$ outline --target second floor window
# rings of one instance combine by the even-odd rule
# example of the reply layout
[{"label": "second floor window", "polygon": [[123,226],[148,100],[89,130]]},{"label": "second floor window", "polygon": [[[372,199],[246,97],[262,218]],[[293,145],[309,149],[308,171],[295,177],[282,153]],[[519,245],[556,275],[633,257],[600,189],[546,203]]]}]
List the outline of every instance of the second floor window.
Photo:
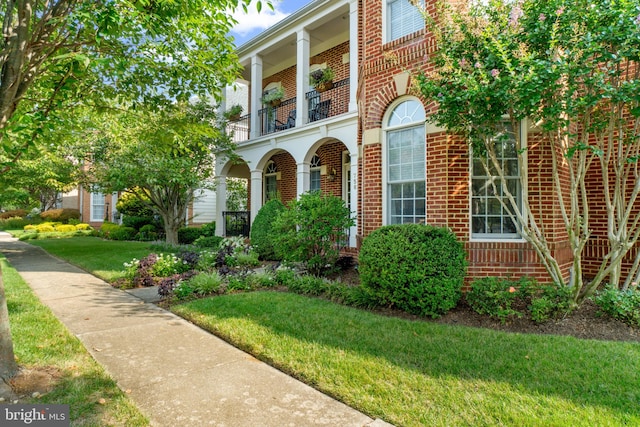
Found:
[{"label": "second floor window", "polygon": [[387,0],[386,5],[387,5],[386,16],[387,24],[386,29],[387,33],[386,42],[390,42],[425,28],[425,21],[419,9],[408,0]]}]

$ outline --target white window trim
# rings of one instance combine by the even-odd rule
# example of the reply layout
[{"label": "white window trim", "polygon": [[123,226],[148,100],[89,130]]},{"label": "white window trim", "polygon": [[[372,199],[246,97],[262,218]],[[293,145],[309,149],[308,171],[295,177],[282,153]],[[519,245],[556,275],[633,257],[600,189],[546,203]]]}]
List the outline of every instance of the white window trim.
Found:
[{"label": "white window trim", "polygon": [[[408,35],[413,34],[413,33],[406,34],[399,38],[395,39],[391,39],[390,28],[390,18],[388,15],[388,11],[389,7],[388,4],[388,0],[382,0],[382,36],[383,44],[392,43],[392,42]],[[427,26],[425,21],[423,29]],[[425,1],[422,1],[424,6]]]},{"label": "white window trim", "polygon": [[[501,237],[487,236],[475,237],[472,230],[473,212],[472,206],[473,196],[472,192],[473,166],[473,151],[470,144],[469,149],[468,180],[468,213],[469,242],[496,242],[525,243],[526,239],[521,235],[518,237],[508,237],[510,236]],[[521,143],[523,151],[522,156],[523,165],[518,165],[525,168],[524,173],[525,181],[520,183],[521,203],[523,205],[521,209],[525,219],[529,216],[524,207],[524,198],[528,196],[528,166],[528,158],[526,149],[528,146],[528,119],[522,119],[520,125]]]},{"label": "white window trim", "polygon": [[[104,222],[104,218],[106,213],[104,209],[106,205],[106,196],[102,193],[92,193],[94,192],[90,193],[90,221],[93,222]],[[102,196],[102,201],[103,211],[101,216],[96,218],[95,214],[94,209],[94,201],[95,197],[99,194]]]},{"label": "white window trim", "polygon": [[[390,225],[388,216],[389,212],[388,175],[387,132],[407,127],[409,125],[400,125],[388,127],[387,124],[392,113],[398,105],[406,101],[413,100],[423,104],[418,98],[411,96],[405,96],[397,99],[388,106],[383,117],[382,124],[382,136],[381,140],[382,144],[382,172],[382,225]],[[424,124],[425,146],[425,174],[424,178],[426,187],[427,157],[426,137],[427,133],[427,124],[426,120]],[[428,224],[429,213],[425,205],[425,224]],[[426,202],[426,194],[425,196],[425,204]]]}]

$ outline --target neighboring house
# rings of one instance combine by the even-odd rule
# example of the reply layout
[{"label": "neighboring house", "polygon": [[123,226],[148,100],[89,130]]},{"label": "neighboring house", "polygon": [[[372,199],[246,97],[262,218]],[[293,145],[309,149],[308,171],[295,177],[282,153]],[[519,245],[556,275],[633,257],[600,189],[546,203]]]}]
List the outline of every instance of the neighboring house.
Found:
[{"label": "neighboring house", "polygon": [[[120,193],[104,194],[97,192],[92,192],[87,188],[80,186],[78,188],[66,193],[61,196],[61,206],[67,208],[74,208],[79,210],[81,215],[81,221],[89,224],[95,228],[100,228],[105,221],[109,221],[117,223],[121,223],[121,217],[117,211],[116,206]],[[210,190],[200,190],[196,192],[196,201],[189,207],[185,225],[192,226],[200,226],[211,222],[215,220],[216,205],[216,196],[214,191]]]}]

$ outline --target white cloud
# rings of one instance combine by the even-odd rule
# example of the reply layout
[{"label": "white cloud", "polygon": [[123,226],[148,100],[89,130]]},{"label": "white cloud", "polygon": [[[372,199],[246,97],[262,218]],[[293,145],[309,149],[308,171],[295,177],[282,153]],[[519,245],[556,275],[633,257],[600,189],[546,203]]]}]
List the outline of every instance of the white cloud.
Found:
[{"label": "white cloud", "polygon": [[287,17],[290,13],[284,12],[278,9],[282,5],[277,1],[273,1],[274,11],[267,7],[263,0],[263,7],[261,12],[258,12],[254,1],[249,6],[246,14],[240,6],[233,15],[238,23],[230,32],[243,38],[251,34],[259,32],[268,28]]}]

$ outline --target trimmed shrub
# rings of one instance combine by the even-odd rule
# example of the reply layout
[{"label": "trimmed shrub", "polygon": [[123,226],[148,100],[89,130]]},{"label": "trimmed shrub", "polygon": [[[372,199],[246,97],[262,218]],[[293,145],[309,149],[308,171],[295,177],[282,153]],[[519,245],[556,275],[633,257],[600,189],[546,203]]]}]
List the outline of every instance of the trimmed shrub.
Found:
[{"label": "trimmed shrub", "polygon": [[75,232],[77,229],[75,225],[65,224],[62,224],[55,226],[55,231],[58,232]]},{"label": "trimmed shrub", "polygon": [[77,230],[83,230],[81,231],[88,230],[92,230],[92,228],[89,224],[83,223],[78,223],[80,224],[76,224],[75,226]]},{"label": "trimmed shrub", "polygon": [[15,209],[13,210],[6,211],[0,213],[0,219],[19,218],[23,218],[27,216],[28,213],[29,212],[23,209]]},{"label": "trimmed shrub", "polygon": [[201,236],[203,232],[200,227],[183,227],[178,230],[178,242],[181,244],[192,244],[195,240]]},{"label": "trimmed shrub", "polygon": [[277,216],[286,209],[285,205],[278,199],[273,199],[264,204],[258,212],[251,227],[250,234],[251,245],[258,254],[259,258],[263,260],[277,260],[281,259],[276,254],[274,247],[273,223]]},{"label": "trimmed shrub", "polygon": [[110,238],[110,234],[115,230],[116,230],[120,227],[119,225],[112,222],[106,221],[105,220],[100,227],[100,234],[101,236],[106,238]]},{"label": "trimmed shrub", "polygon": [[80,219],[80,211],[77,209],[73,209],[65,208],[63,209],[54,209],[50,210],[40,213],[41,218],[46,221],[50,221],[67,223],[71,219]]},{"label": "trimmed shrub", "polygon": [[405,224],[384,226],[374,231],[363,240],[359,257],[359,270],[362,287],[369,292],[378,304],[394,306],[409,313],[436,318],[455,307],[460,298],[466,269],[466,256],[463,246],[449,229],[417,224]]},{"label": "trimmed shrub", "polygon": [[554,318],[557,318],[567,313],[571,310],[572,292],[571,288],[563,285],[559,286],[555,285],[545,285],[535,289],[531,301],[529,308],[532,320],[539,323],[547,321]]},{"label": "trimmed shrub", "polygon": [[35,227],[35,231],[39,233],[45,233],[54,232],[55,230],[54,226],[50,223],[42,223],[44,224],[40,224]]},{"label": "trimmed shrub", "polygon": [[339,258],[341,248],[345,246],[347,239],[346,230],[355,223],[351,217],[351,213],[341,198],[316,192],[301,194],[299,200],[292,200],[288,209],[280,213],[273,223],[273,235],[276,253],[283,260],[303,263],[310,274],[317,276],[329,273],[336,270],[336,263]]},{"label": "trimmed shrub", "polygon": [[121,226],[116,226],[117,228],[112,229],[109,233],[108,239],[119,241],[134,240],[137,233],[135,229],[131,227]]},{"label": "trimmed shrub", "polygon": [[[122,220],[122,224],[126,226],[134,228],[137,230],[141,230],[143,226],[149,225],[154,223],[154,216],[137,216],[123,215]],[[154,228],[155,230],[155,225]]]}]

